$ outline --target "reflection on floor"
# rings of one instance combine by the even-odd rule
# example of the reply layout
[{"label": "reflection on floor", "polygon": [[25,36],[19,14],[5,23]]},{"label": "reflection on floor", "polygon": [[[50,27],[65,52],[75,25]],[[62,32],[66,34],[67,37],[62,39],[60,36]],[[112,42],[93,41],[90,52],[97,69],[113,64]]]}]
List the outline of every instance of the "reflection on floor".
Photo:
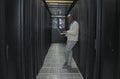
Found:
[{"label": "reflection on floor", "polygon": [[64,59],[64,49],[65,45],[63,44],[52,44],[49,50],[47,55],[43,66],[40,72],[37,77],[37,79],[83,79],[83,78],[77,67],[75,62],[74,61],[73,59],[72,64],[72,68],[70,69],[63,69],[62,66],[65,60]]}]

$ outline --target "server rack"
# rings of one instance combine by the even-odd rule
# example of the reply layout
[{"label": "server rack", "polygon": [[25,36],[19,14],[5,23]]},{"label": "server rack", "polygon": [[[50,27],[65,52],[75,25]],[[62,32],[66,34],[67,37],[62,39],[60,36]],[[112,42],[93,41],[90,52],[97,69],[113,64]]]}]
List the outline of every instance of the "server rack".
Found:
[{"label": "server rack", "polygon": [[102,16],[101,21],[102,19],[101,26],[101,39],[103,39],[99,42],[101,42],[101,51],[100,64],[101,62],[100,69],[100,78],[103,79],[113,79],[117,77],[117,73],[116,69],[117,70],[118,54],[118,48],[119,32],[119,26],[117,25],[118,23],[118,18],[117,11],[118,13],[117,7],[118,9],[118,5],[117,1],[119,0],[113,0],[107,1],[109,0],[103,0],[105,1],[102,0],[102,7],[101,5],[102,10],[101,11],[102,13],[101,18]]},{"label": "server rack", "polygon": [[[0,59],[1,57],[0,64],[1,64],[0,67],[1,71],[0,72],[0,77],[3,79],[36,79],[36,76],[40,70],[44,61],[44,59],[47,53],[47,51],[51,43],[51,37],[50,39],[51,33],[51,20],[50,15],[46,8],[45,7],[44,2],[41,0],[1,0],[0,3],[0,20],[0,37],[1,35],[0,44]],[[47,16],[44,15],[47,14]],[[47,23],[46,21],[47,19]]]},{"label": "server rack", "polygon": [[6,79],[7,77],[7,62],[6,64],[7,56],[6,58],[7,53],[5,43],[5,1],[4,0],[0,0],[0,78],[2,79]]},{"label": "server rack", "polygon": [[113,78],[119,79],[119,52],[118,54],[119,48],[119,1],[117,0],[89,0],[91,1],[85,0],[78,0],[78,1],[74,7],[72,8],[71,12],[75,17],[78,22],[79,22],[80,26],[80,37],[78,43],[74,49],[74,58],[76,61],[80,70],[82,73],[85,79],[115,79]]},{"label": "server rack", "polygon": [[74,6],[70,12],[72,15],[73,13],[73,15],[78,22],[80,27],[78,28],[80,28],[79,33],[79,40],[75,48],[74,47],[73,55],[74,53],[74,58],[82,74],[85,79],[93,79],[94,73],[95,53],[95,43],[96,27],[96,1],[94,0],[86,1],[88,0],[77,0],[76,4]]}]

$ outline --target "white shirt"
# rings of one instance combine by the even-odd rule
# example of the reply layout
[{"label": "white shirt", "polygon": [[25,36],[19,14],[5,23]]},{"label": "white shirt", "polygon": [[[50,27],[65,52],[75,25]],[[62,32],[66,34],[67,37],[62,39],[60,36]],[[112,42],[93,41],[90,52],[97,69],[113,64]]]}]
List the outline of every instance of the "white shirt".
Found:
[{"label": "white shirt", "polygon": [[67,38],[67,40],[74,41],[78,41],[79,29],[79,23],[78,25],[77,21],[75,21],[70,25],[70,29],[68,30],[66,34]]}]

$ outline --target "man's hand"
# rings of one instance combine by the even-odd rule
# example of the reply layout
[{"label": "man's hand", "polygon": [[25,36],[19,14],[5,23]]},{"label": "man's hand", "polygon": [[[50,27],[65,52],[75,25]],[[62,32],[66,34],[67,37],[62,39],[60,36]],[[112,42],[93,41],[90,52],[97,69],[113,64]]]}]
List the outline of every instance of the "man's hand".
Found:
[{"label": "man's hand", "polygon": [[64,34],[68,33],[66,32],[68,31],[63,31]]},{"label": "man's hand", "polygon": [[62,32],[64,33],[60,33],[60,35],[64,35],[68,32],[64,31]]},{"label": "man's hand", "polygon": [[64,33],[60,33],[60,35],[64,35]]}]

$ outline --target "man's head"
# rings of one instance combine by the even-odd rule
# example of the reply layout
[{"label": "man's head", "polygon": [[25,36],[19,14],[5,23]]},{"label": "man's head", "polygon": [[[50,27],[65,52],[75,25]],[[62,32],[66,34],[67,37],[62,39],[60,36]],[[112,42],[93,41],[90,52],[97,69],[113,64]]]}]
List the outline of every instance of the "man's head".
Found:
[{"label": "man's head", "polygon": [[73,16],[70,14],[68,14],[67,17],[68,21],[73,21]]}]

